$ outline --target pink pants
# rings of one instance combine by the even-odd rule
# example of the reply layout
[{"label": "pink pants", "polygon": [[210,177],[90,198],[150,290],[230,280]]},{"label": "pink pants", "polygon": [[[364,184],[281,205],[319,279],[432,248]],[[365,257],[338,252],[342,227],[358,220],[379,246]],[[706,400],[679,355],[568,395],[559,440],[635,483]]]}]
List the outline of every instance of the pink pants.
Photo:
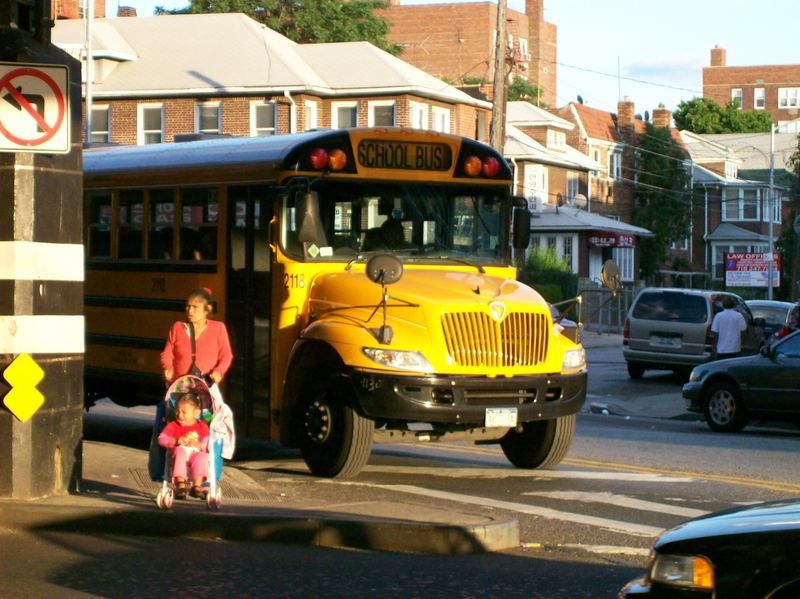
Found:
[{"label": "pink pants", "polygon": [[207,477],[208,461],[208,454],[204,451],[188,451],[184,446],[176,446],[172,451],[172,468],[173,480],[177,478],[187,479],[187,467],[191,471],[193,479]]}]

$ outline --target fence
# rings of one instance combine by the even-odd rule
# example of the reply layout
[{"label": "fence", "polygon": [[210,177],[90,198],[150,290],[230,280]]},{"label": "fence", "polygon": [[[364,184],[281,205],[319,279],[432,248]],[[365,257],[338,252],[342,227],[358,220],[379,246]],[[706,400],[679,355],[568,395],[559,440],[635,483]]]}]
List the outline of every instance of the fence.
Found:
[{"label": "fence", "polygon": [[579,293],[582,299],[582,319],[584,323],[584,329],[600,333],[621,333],[628,310],[640,289],[626,287],[618,291],[614,297],[610,290],[605,288],[584,288]]}]

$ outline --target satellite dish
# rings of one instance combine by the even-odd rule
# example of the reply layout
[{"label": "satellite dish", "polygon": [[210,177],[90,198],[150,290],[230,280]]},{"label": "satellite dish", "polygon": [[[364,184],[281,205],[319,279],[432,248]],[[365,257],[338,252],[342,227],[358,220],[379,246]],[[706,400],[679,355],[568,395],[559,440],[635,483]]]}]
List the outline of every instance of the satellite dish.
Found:
[{"label": "satellite dish", "polygon": [[587,198],[584,194],[579,193],[574,196],[572,203],[574,207],[581,209],[585,209],[588,203]]},{"label": "satellite dish", "polygon": [[601,268],[599,279],[604,286],[612,291],[612,295],[615,295],[618,290],[621,289],[621,284],[619,276],[619,269],[615,262],[609,259],[605,261]]}]

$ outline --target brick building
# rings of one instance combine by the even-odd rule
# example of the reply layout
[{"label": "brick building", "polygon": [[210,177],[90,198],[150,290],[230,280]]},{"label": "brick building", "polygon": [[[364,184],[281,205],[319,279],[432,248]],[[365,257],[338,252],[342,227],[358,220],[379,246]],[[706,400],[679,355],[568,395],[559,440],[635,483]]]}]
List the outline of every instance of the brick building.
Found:
[{"label": "brick building", "polygon": [[[468,95],[368,43],[297,44],[240,13],[97,19],[93,26],[94,75],[92,89],[91,141],[101,143],[141,144],[173,141],[178,134],[269,135],[296,132],[312,129],[363,126],[407,126],[487,139],[491,104]],[[52,42],[78,57],[82,56],[85,31],[83,21],[60,20],[53,30]]]},{"label": "brick building", "polygon": [[[55,20],[66,19],[79,19],[84,18],[84,12],[86,4],[86,0],[51,0],[51,18]],[[101,18],[105,17],[105,0],[93,0],[94,18]]]},{"label": "brick building", "polygon": [[727,66],[726,49],[718,45],[710,51],[710,66],[703,68],[703,96],[713,100],[723,106],[732,99],[738,100],[743,110],[765,110],[771,114],[773,122],[781,126],[783,131],[800,133],[800,65]]},{"label": "brick building", "polygon": [[[475,78],[488,82],[493,81],[495,38],[497,18],[497,4],[493,2],[444,3],[438,4],[405,6],[398,0],[391,0],[389,8],[377,12],[391,25],[387,40],[404,46],[402,59],[437,77],[446,79],[458,85]],[[543,21],[543,0],[525,0],[525,14],[509,9],[506,13],[509,56],[512,66],[512,76],[521,76],[540,89],[542,102],[548,106],[556,106],[557,29],[555,25]]]}]

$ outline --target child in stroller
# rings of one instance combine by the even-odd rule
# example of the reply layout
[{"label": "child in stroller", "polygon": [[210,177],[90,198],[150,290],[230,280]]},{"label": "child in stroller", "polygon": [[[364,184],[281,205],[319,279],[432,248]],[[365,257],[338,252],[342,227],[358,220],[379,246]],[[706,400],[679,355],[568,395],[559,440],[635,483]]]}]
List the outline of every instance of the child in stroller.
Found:
[{"label": "child in stroller", "polygon": [[150,467],[152,477],[163,482],[156,499],[159,509],[171,509],[173,498],[185,499],[190,471],[192,481],[191,496],[206,499],[209,507],[219,509],[222,497],[218,482],[221,475],[222,457],[231,458],[233,453],[234,437],[231,410],[224,403],[217,385],[209,386],[203,378],[191,375],[185,375],[177,379],[171,384],[157,410],[151,446]]}]

